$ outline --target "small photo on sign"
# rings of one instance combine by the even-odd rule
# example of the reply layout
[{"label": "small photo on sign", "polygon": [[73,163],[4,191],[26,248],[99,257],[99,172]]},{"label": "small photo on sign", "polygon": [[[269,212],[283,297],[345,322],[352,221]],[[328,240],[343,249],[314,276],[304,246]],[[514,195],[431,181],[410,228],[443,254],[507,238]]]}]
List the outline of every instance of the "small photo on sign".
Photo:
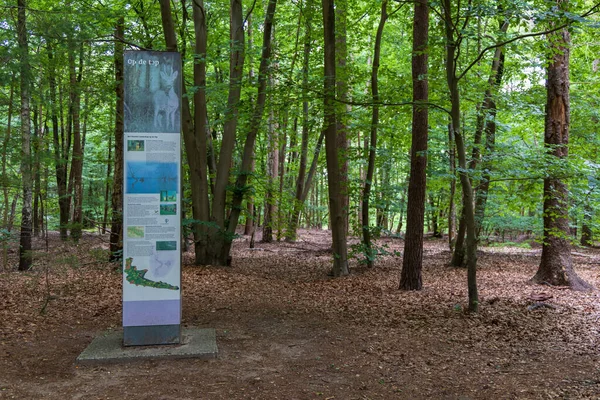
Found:
[{"label": "small photo on sign", "polygon": [[144,238],[144,227],[142,226],[128,226],[127,229],[127,237],[130,238]]},{"label": "small photo on sign", "polygon": [[144,140],[128,140],[127,143],[127,151],[145,151],[145,144]]},{"label": "small photo on sign", "polygon": [[160,207],[160,215],[176,215],[177,213],[177,205],[175,204],[161,204]]},{"label": "small photo on sign", "polygon": [[172,251],[177,250],[177,242],[175,241],[157,241],[156,244],[156,250],[159,251]]},{"label": "small photo on sign", "polygon": [[177,199],[177,191],[170,191],[164,190],[160,192],[160,201],[163,202],[175,202]]}]

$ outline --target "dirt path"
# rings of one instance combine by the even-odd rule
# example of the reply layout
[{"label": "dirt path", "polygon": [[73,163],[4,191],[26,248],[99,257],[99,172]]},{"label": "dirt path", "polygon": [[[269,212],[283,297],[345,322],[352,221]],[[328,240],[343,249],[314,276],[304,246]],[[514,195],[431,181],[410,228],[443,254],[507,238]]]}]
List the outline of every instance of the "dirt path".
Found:
[{"label": "dirt path", "polygon": [[[401,260],[390,256],[368,271],[355,266],[353,275],[340,279],[328,279],[329,259],[325,238],[305,232],[298,244],[257,245],[263,250],[249,250],[244,239],[235,244],[232,269],[183,267],[184,324],[217,329],[219,352],[218,360],[152,361],[94,367],[76,367],[73,361],[99,331],[120,327],[120,274],[111,271],[111,265],[100,261],[107,243],[91,234],[79,248],[53,241],[50,254],[41,252],[34,271],[23,274],[10,272],[0,273],[0,399],[432,399],[495,399],[600,398],[600,305],[598,292],[582,293],[527,284],[539,261],[539,250],[484,248],[480,255],[478,280],[482,303],[480,315],[465,315],[462,310],[466,300],[466,272],[444,266],[450,256],[442,242],[428,241],[425,253],[424,290],[415,294],[397,291]],[[574,258],[578,274],[600,288],[600,251],[578,249]],[[546,302],[554,306],[528,310],[530,295],[542,292],[554,296]],[[402,249],[402,241],[388,240],[389,249]],[[49,290],[51,296],[44,314],[40,314]],[[192,256],[187,254],[184,260],[189,265]],[[46,266],[49,280],[46,286]]]}]

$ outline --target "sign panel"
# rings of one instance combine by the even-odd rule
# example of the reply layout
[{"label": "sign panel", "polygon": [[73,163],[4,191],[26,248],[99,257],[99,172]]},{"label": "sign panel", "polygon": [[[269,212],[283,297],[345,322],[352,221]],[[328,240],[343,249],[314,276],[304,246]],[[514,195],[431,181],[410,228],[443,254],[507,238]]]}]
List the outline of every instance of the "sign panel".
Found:
[{"label": "sign panel", "polygon": [[124,67],[124,159],[123,250],[123,321],[125,345],[145,345],[179,343],[180,335],[181,307],[181,209],[181,59],[178,52],[126,51]]}]

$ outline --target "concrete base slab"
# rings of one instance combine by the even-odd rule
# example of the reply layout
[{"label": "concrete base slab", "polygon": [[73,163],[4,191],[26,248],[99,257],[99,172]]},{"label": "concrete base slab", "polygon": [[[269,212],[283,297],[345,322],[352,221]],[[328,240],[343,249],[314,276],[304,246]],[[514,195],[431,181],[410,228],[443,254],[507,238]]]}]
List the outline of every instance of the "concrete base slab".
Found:
[{"label": "concrete base slab", "polygon": [[123,330],[104,332],[97,336],[92,342],[76,359],[76,364],[94,364],[127,362],[141,360],[172,359],[188,358],[213,359],[217,357],[218,351],[216,343],[216,334],[214,329],[203,329],[191,327],[182,329],[181,336],[181,343],[175,345],[143,346],[127,347],[123,346]]}]

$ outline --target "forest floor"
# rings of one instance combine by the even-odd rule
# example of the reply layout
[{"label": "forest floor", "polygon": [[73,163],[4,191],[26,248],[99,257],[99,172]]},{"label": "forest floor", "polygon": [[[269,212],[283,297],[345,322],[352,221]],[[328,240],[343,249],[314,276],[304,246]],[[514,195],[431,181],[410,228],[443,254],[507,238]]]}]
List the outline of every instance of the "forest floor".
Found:
[{"label": "forest floor", "polygon": [[[302,231],[298,243],[260,244],[249,250],[247,236],[235,241],[232,268],[192,267],[193,254],[183,255],[183,326],[216,328],[219,357],[208,361],[190,359],[134,362],[97,366],[76,366],[75,359],[99,332],[121,327],[121,275],[106,261],[108,237],[88,233],[79,245],[60,242],[55,233],[48,242],[36,241],[34,270],[24,273],[0,271],[0,399],[479,399],[501,399],[600,398],[600,292],[579,292],[528,283],[539,263],[540,248],[488,247],[480,248],[478,277],[481,311],[475,315],[466,314],[466,270],[448,267],[450,255],[445,240],[427,240],[424,251],[423,290],[418,292],[397,291],[402,258],[386,255],[373,269],[364,269],[353,259],[351,276],[335,279],[328,276],[331,266],[327,231]],[[600,289],[600,249],[574,249],[573,258],[578,274]],[[401,252],[404,243],[399,239],[380,239],[379,244]],[[531,308],[537,295],[553,296],[544,302],[550,306]],[[9,252],[9,266],[15,266],[16,251]]]}]

